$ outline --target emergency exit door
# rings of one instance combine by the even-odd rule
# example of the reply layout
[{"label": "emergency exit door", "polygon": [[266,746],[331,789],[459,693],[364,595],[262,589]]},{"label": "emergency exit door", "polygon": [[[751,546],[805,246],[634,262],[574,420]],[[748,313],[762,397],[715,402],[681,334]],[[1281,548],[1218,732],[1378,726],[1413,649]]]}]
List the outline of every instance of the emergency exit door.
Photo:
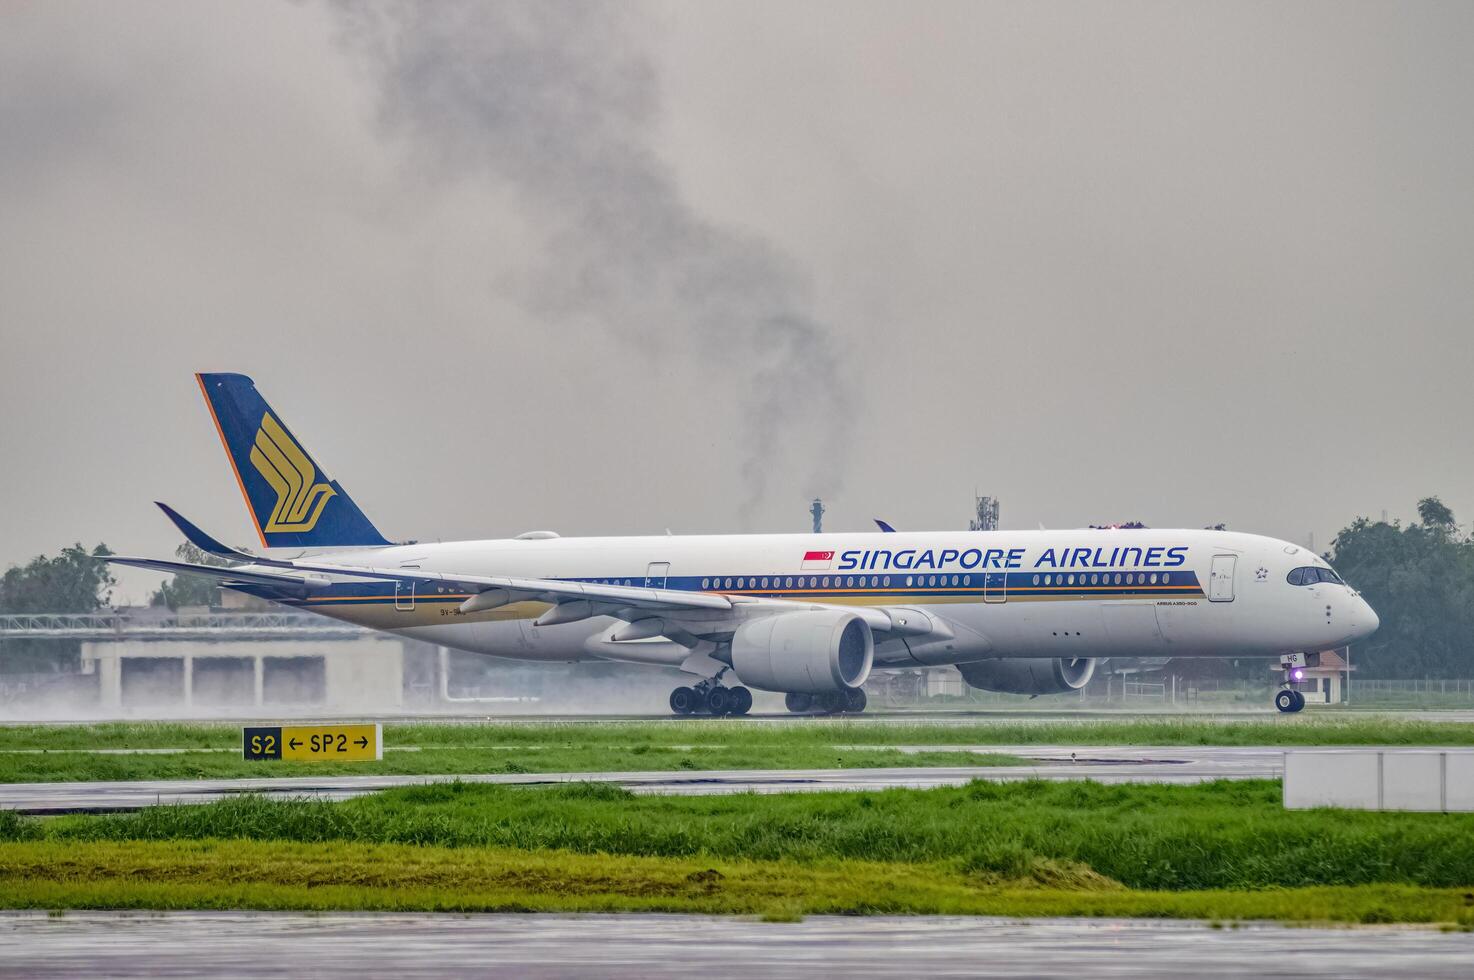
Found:
[{"label": "emergency exit door", "polygon": [[1236,555],[1218,555],[1213,557],[1210,574],[1209,599],[1215,602],[1229,602],[1234,600],[1234,579],[1236,564]]},{"label": "emergency exit door", "polygon": [[666,562],[653,562],[648,564],[644,587],[662,589],[666,587],[670,563]]}]

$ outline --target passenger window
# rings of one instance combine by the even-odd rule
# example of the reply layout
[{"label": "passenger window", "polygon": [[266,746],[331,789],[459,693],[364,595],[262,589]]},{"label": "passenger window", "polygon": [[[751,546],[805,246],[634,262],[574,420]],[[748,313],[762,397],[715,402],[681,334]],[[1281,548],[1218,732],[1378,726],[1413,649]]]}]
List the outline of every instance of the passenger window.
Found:
[{"label": "passenger window", "polygon": [[1047,573],[1044,577],[1044,583],[1046,586],[1052,584],[1052,575]]},{"label": "passenger window", "polygon": [[1151,573],[1150,578],[1150,583],[1154,585],[1157,584],[1157,577],[1158,579],[1157,573]]},{"label": "passenger window", "polygon": [[1163,585],[1169,584],[1170,578],[1170,573],[1163,572],[1161,576],[1161,581]]},{"label": "passenger window", "polygon": [[1035,573],[1032,578],[1032,585],[1038,586],[1041,581],[1041,577]]},{"label": "passenger window", "polygon": [[709,588],[709,579],[702,579],[702,589],[704,590]]},{"label": "passenger window", "polygon": [[885,576],[882,583],[884,587],[889,588],[891,584],[891,580],[889,576]]}]

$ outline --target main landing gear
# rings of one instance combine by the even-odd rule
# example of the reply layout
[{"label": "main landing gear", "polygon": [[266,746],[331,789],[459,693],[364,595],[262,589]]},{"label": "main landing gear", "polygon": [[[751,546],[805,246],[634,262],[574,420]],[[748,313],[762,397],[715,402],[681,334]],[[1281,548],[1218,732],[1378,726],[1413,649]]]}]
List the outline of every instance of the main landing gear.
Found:
[{"label": "main landing gear", "polygon": [[672,711],[678,715],[709,714],[714,716],[731,715],[737,716],[746,715],[752,707],[753,699],[750,689],[740,686],[728,688],[720,684],[719,677],[702,681],[690,687],[677,687],[670,695],[669,704]]},{"label": "main landing gear", "polygon": [[825,714],[854,713],[862,713],[867,704],[867,697],[864,690],[859,688],[849,688],[842,691],[821,693],[817,695],[802,693],[788,693],[785,698],[785,705],[790,712],[799,714],[816,712]]},{"label": "main landing gear", "polygon": [[1276,694],[1274,698],[1275,707],[1282,713],[1295,713],[1304,709],[1306,700],[1303,694],[1290,686],[1303,677],[1303,671],[1307,664],[1307,654],[1301,653],[1280,655],[1280,665],[1284,673],[1283,686]]}]

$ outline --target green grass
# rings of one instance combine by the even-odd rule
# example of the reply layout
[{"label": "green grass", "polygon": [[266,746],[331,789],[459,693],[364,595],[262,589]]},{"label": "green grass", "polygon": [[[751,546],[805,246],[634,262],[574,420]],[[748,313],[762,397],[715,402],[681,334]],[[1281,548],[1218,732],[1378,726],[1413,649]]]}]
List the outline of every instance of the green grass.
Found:
[{"label": "green grass", "polygon": [[203,806],[156,807],[125,815],[39,819],[0,814],[0,906],[23,908],[189,908],[443,910],[662,911],[757,914],[779,919],[817,913],[912,913],[1152,916],[1359,922],[1427,922],[1474,928],[1474,816],[1282,810],[1272,781],[1184,786],[1115,786],[1041,783],[988,784],[924,791],[688,797],[636,796],[615,787],[587,784],[535,789],[459,784],[408,788],[338,803],[241,798]]},{"label": "green grass", "polygon": [[881,792],[684,797],[642,796],[600,783],[533,788],[457,783],[399,789],[337,803],[244,797],[201,806],[154,807],[128,814],[39,819],[0,812],[0,906],[34,908],[248,908],[721,912],[785,918],[814,913],[938,913],[1016,915],[1104,915],[1363,922],[1434,922],[1474,928],[1474,815],[1282,810],[1275,781],[1251,781],[1181,787],[1034,782]]},{"label": "green grass", "polygon": [[[1237,722],[1171,716],[1145,719],[1030,722],[1019,720],[948,724],[887,723],[846,719],[818,719],[794,724],[754,720],[680,720],[644,722],[450,724],[429,722],[385,725],[386,758],[375,763],[248,763],[239,758],[240,728],[234,725],[170,723],[0,727],[0,782],[109,780],[265,776],[379,772],[400,774],[908,766],[1007,765],[1016,759],[942,751],[905,755],[890,746],[1075,744],[1080,745],[1474,745],[1474,725],[1341,715],[1334,717],[1301,716]],[[100,749],[185,749],[169,755],[108,755]]]},{"label": "green grass", "polygon": [[611,912],[624,911],[754,914],[781,920],[809,914],[948,914],[1184,917],[1215,920],[1272,919],[1299,921],[1440,923],[1466,928],[1474,925],[1470,897],[1461,889],[1428,889],[1394,885],[1263,890],[1135,891],[1086,875],[1065,882],[995,881],[945,865],[852,861],[819,864],[788,861],[659,858],[377,844],[308,845],[286,842],[233,841],[44,843],[0,843],[0,903],[9,908],[240,909]]},{"label": "green grass", "polygon": [[1034,876],[1041,867],[1077,867],[1136,889],[1175,890],[1389,884],[1452,887],[1474,886],[1474,815],[1283,810],[1276,781],[1221,782],[1192,787],[1033,782],[1004,784],[980,782],[957,788],[873,792],[685,797],[643,796],[600,783],[535,789],[459,783],[402,788],[338,803],[242,797],[202,806],[153,807],[128,814],[0,821],[0,837],[17,841],[248,840],[492,848],[669,858],[749,859],[798,862],[867,861],[950,864],[970,874],[1010,879]]}]

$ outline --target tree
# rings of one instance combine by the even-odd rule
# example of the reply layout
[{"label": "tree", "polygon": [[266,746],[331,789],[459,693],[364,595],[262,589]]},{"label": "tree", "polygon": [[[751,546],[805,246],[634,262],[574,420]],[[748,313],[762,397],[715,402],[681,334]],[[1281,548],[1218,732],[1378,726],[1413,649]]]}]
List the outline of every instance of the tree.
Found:
[{"label": "tree", "polygon": [[1435,496],[1421,499],[1416,506],[1423,526],[1433,531],[1440,531],[1451,534],[1457,534],[1457,525],[1452,511]]},{"label": "tree", "polygon": [[1359,590],[1381,618],[1380,629],[1357,648],[1358,664],[1369,677],[1474,677],[1474,539],[1460,535],[1452,511],[1433,496],[1418,502],[1420,523],[1403,525],[1359,518],[1337,535],[1327,556],[1347,582]]},{"label": "tree", "polygon": [[[92,613],[107,604],[116,581],[107,564],[97,558],[113,553],[101,543],[89,552],[79,542],[54,557],[38,556],[25,566],[13,566],[0,577],[0,614],[47,613]],[[81,646],[74,640],[0,640],[0,672],[56,671],[75,665]]]},{"label": "tree", "polygon": [[62,550],[57,557],[38,556],[25,566],[11,566],[0,579],[0,613],[77,613],[92,612],[107,604],[111,596],[110,590],[117,583],[106,563],[96,559],[113,553],[102,543],[89,552],[79,543]]}]

